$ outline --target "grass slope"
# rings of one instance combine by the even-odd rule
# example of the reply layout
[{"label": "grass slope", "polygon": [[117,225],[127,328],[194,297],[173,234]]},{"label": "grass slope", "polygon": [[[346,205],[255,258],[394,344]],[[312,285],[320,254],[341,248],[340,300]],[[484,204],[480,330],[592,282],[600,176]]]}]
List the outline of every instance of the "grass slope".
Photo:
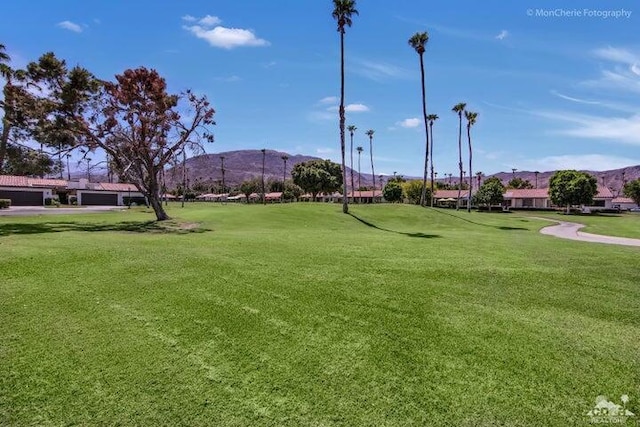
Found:
[{"label": "grass slope", "polygon": [[148,222],[150,214],[134,210],[114,213],[0,219],[0,424],[19,425],[107,424],[124,425],[364,425],[549,426],[584,425],[597,395],[608,395],[618,403],[620,394],[630,394],[630,411],[640,414],[640,297],[637,249],[560,240],[537,233],[545,222],[499,214],[469,214],[398,205],[352,206],[354,216],[342,215],[338,205],[294,204],[269,206],[201,205],[170,209],[170,214],[201,226],[183,233],[178,226],[163,230]]}]

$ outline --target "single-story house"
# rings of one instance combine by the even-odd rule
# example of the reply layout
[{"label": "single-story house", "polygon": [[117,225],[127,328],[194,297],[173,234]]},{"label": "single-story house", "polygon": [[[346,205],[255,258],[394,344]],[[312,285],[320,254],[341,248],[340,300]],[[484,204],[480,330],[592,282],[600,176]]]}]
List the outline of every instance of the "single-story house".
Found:
[{"label": "single-story house", "polygon": [[139,203],[145,203],[144,196],[135,185],[126,183],[91,183],[84,179],[76,181],[71,181],[60,179],[52,179],[34,178],[22,176],[0,175],[0,198],[10,199],[13,206],[43,206],[48,198],[56,198],[63,203],[68,203],[69,198],[75,196],[78,205],[112,205],[117,206],[126,205],[129,200]]},{"label": "single-story house", "polygon": [[[504,206],[511,208],[550,208],[555,207],[551,201],[548,192],[549,188],[541,189],[507,189],[504,195]],[[594,198],[592,205],[588,206],[583,207],[590,210],[609,209],[613,208],[612,201],[614,197],[610,189],[603,186],[598,186],[598,190]]]},{"label": "single-story house", "polygon": [[[444,207],[451,207],[456,205],[458,198],[458,190],[436,190],[434,196],[434,205]],[[469,190],[460,190],[460,206],[466,208],[469,195]]]},{"label": "single-story house", "polygon": [[542,189],[507,189],[503,196],[504,198],[504,206],[512,208],[551,208],[551,202],[548,193],[548,188]]},{"label": "single-story house", "polygon": [[272,202],[281,201],[282,197],[282,192],[271,192],[265,194],[265,201],[270,202]]},{"label": "single-story house", "polygon": [[621,210],[627,210],[634,209],[638,208],[638,204],[633,201],[633,199],[624,197],[615,197],[611,202],[613,207],[615,208],[619,208]]},{"label": "single-story house", "polygon": [[[348,193],[348,199],[350,203],[364,203],[366,204],[375,202],[376,203],[381,203],[383,200],[383,193],[381,189],[374,190],[366,190],[360,191],[356,190]],[[340,195],[340,201],[342,200],[342,196]]]},{"label": "single-story house", "polygon": [[33,178],[24,176],[0,175],[0,199],[10,199],[12,206],[44,206],[46,198],[54,198],[58,190],[65,190],[67,186],[67,181],[58,179],[49,179]]},{"label": "single-story house", "polygon": [[196,197],[197,200],[204,201],[223,201],[227,200],[228,194],[222,194],[206,193],[208,194],[203,194]]}]

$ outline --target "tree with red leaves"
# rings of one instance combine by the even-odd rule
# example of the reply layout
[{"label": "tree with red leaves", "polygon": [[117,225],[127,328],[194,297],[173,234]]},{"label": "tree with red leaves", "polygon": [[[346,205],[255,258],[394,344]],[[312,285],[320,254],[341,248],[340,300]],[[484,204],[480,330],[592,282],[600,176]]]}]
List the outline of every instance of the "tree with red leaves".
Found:
[{"label": "tree with red leaves", "polygon": [[[161,171],[185,150],[201,151],[203,142],[213,142],[213,135],[209,129],[214,123],[214,110],[205,96],[198,97],[189,90],[178,95],[168,93],[165,80],[156,71],[140,67],[116,76],[116,82],[103,82],[100,91],[89,104],[89,113],[72,114],[75,131],[79,136],[79,144],[91,150],[102,149],[108,154],[117,174],[123,179],[135,184],[146,197],[154,211],[158,221],[170,219],[161,204]],[[187,117],[181,116],[178,109],[189,107]]]},{"label": "tree with red leaves", "polygon": [[[135,184],[147,198],[160,222],[169,218],[162,206],[160,172],[173,160],[176,155],[185,151],[202,149],[202,142],[213,142],[213,135],[208,128],[216,123],[213,119],[215,112],[206,97],[198,97],[189,90],[180,95],[168,94],[165,80],[154,70],[139,68],[134,70],[128,70],[117,76],[115,83],[105,82],[102,97],[102,105],[84,126],[87,131],[87,145],[91,148],[102,148],[112,159],[119,175]],[[190,108],[188,119],[182,117],[178,111],[181,101]]]}]

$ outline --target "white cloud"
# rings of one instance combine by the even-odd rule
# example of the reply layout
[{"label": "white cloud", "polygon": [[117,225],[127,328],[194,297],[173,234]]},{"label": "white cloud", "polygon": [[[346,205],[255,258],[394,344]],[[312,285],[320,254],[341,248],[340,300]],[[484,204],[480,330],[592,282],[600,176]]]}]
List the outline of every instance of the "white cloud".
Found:
[{"label": "white cloud", "polygon": [[408,118],[406,119],[401,121],[396,124],[404,128],[415,128],[421,125],[421,120],[417,118]]},{"label": "white cloud", "polygon": [[566,155],[550,156],[518,162],[518,169],[523,170],[534,170],[547,171],[565,169],[571,169],[599,171],[617,169],[640,164],[640,159],[636,159],[600,154],[579,154],[575,155]]},{"label": "white cloud", "polygon": [[355,103],[357,104],[349,104],[345,106],[345,111],[348,112],[367,112],[371,109],[365,105],[360,103]]},{"label": "white cloud", "polygon": [[499,40],[504,40],[509,34],[507,30],[502,30],[495,38]]},{"label": "white cloud", "polygon": [[395,65],[384,62],[377,62],[365,60],[356,60],[356,66],[353,71],[363,76],[375,81],[380,81],[392,78],[407,78],[410,74],[408,71]]},{"label": "white cloud", "polygon": [[[349,104],[345,106],[345,112],[359,113],[360,112],[366,112],[370,111],[369,107],[363,104],[359,103],[354,103],[356,104]],[[339,107],[337,106],[332,106],[326,109],[329,111],[333,112],[338,111]]]},{"label": "white cloud", "polygon": [[611,69],[602,70],[600,78],[596,80],[592,80],[584,82],[585,86],[600,88],[610,88],[640,93],[640,67],[637,65],[640,64],[640,54],[621,48],[608,47],[594,50],[593,53],[596,57],[618,64]]},{"label": "white cloud", "polygon": [[323,105],[331,104],[336,104],[334,103],[338,102],[338,97],[334,96],[327,96],[318,101],[318,104],[325,104]]},{"label": "white cloud", "polygon": [[185,26],[182,27],[189,31],[197,37],[206,41],[212,46],[227,49],[232,49],[238,47],[252,46],[250,47],[267,46],[271,44],[267,41],[259,38],[250,30],[237,28],[227,28],[222,26],[218,26],[212,29],[208,29],[199,25]]},{"label": "white cloud", "polygon": [[640,145],[640,115],[636,114],[629,117],[604,117],[571,113],[563,112],[537,112],[533,114],[543,117],[572,124],[571,128],[559,131],[560,134],[569,136],[593,139],[608,140],[631,145]]},{"label": "white cloud", "polygon": [[610,47],[597,49],[593,51],[594,55],[602,59],[625,64],[632,65],[640,62],[640,55],[638,55],[625,49]]},{"label": "white cloud", "polygon": [[601,103],[597,101],[593,101],[585,100],[564,95],[555,90],[551,90],[550,93],[560,98],[578,103],[593,105],[600,105]]},{"label": "white cloud", "polygon": [[198,21],[200,25],[211,27],[221,23],[222,21],[216,16],[207,15]]},{"label": "white cloud", "polygon": [[84,29],[79,25],[70,21],[66,20],[67,21],[58,22],[60,23],[56,24],[58,27],[64,29],[78,33],[81,33]]},{"label": "white cloud", "polygon": [[198,19],[191,15],[184,15],[183,17],[182,15],[182,20],[186,21],[187,22],[194,22]]}]

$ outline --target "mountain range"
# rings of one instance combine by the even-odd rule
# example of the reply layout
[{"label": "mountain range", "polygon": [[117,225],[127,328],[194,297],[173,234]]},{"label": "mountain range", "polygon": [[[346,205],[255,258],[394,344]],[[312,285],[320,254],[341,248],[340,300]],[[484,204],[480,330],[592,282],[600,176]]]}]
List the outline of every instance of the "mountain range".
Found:
[{"label": "mountain range", "polygon": [[[226,186],[235,186],[248,179],[261,177],[262,169],[262,150],[238,150],[212,154],[205,154],[192,157],[186,160],[187,178],[190,183],[201,182],[208,184],[219,184],[222,179],[222,160],[224,156],[225,182]],[[274,150],[265,150],[265,180],[282,180],[284,169],[283,156],[288,156],[286,174],[288,179],[294,165],[305,161],[321,159],[317,157],[298,154],[294,155]],[[623,184],[623,179],[627,181],[640,178],[640,165],[620,169],[601,171],[587,171],[598,179],[598,185],[604,185],[612,190],[614,194],[618,194]],[[511,179],[515,177],[530,181],[533,186],[539,188],[546,188],[550,178],[555,171],[536,172],[532,171],[517,171],[513,172],[501,172],[491,175],[483,176],[483,180],[489,177],[497,177],[505,184]],[[182,180],[182,165],[167,169],[166,178],[167,188],[175,188]],[[370,166],[369,159],[362,159],[361,186],[368,186],[372,185],[372,175],[366,172]],[[457,183],[458,177],[439,177],[437,181]],[[358,185],[358,174],[356,169],[354,173],[356,188]],[[350,188],[350,177],[351,169],[347,167],[348,184]],[[418,179],[421,177],[414,177],[404,176],[408,179]],[[376,175],[376,185],[380,181]],[[384,177],[384,182],[389,177]]]}]

